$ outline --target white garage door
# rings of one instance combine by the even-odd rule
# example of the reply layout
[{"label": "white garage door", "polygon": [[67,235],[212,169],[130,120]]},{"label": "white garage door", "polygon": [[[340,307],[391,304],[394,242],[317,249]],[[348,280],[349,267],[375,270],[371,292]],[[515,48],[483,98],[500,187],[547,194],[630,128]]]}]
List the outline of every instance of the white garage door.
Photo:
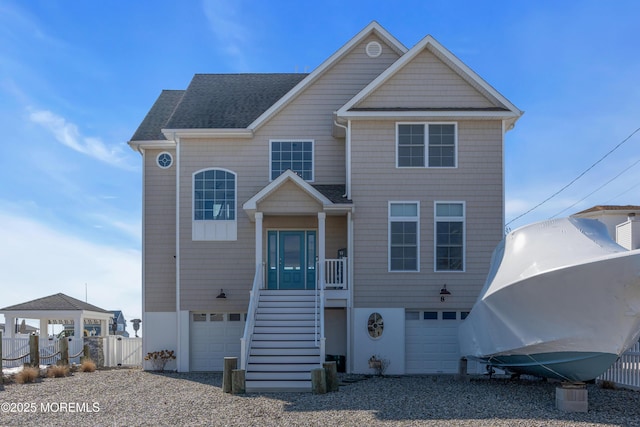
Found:
[{"label": "white garage door", "polygon": [[240,339],[244,332],[245,314],[237,313],[201,313],[191,312],[190,317],[190,371],[223,371],[224,357],[238,357],[238,364],[240,359]]},{"label": "white garage door", "polygon": [[434,374],[439,373],[454,374],[458,372],[460,355],[459,353],[458,328],[461,322],[462,313],[453,311],[407,311],[405,319],[405,340],[406,352],[405,369],[407,374]]}]

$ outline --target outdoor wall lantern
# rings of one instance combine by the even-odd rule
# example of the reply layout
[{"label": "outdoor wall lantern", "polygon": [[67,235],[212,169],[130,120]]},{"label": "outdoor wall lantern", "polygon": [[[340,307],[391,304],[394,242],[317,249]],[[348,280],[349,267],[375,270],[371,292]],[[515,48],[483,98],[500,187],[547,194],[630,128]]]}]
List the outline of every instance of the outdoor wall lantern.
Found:
[{"label": "outdoor wall lantern", "polygon": [[222,299],[226,299],[226,295],[224,291],[222,290],[224,289],[221,289],[219,295],[215,298]]},{"label": "outdoor wall lantern", "polygon": [[443,302],[445,301],[445,297],[450,296],[451,294],[451,292],[447,290],[446,285],[445,283],[440,291],[440,301]]}]

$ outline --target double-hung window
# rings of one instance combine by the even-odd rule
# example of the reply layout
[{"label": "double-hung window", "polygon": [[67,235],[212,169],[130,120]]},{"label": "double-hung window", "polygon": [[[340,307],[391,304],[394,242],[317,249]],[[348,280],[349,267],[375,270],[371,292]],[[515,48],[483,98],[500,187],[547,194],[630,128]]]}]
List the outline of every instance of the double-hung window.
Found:
[{"label": "double-hung window", "polygon": [[414,272],[419,271],[419,202],[389,202],[389,271],[399,272],[402,271],[409,271]]},{"label": "double-hung window", "polygon": [[456,124],[452,123],[397,123],[397,167],[457,167],[457,133]]},{"label": "double-hung window", "polygon": [[435,202],[435,271],[464,271],[465,237],[465,206],[464,202]]},{"label": "double-hung window", "polygon": [[192,234],[193,240],[236,240],[237,236],[236,205],[236,174],[230,171],[222,169],[206,169],[193,174],[193,221]]},{"label": "double-hung window", "polygon": [[270,151],[270,179],[273,180],[287,170],[291,170],[307,181],[314,181],[313,166],[313,140],[272,140]]}]

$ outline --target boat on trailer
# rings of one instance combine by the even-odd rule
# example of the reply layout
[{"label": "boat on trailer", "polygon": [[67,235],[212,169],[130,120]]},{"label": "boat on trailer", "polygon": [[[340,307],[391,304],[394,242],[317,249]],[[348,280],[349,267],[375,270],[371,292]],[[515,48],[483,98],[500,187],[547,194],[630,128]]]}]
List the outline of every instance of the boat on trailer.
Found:
[{"label": "boat on trailer", "polygon": [[630,251],[617,244],[609,237],[606,227],[597,220],[570,217],[540,222],[522,227],[508,234],[494,250],[489,273],[483,289],[467,318],[460,326],[459,333],[461,355],[516,374],[526,374],[572,382],[593,380],[606,371],[622,353],[638,341],[640,334],[640,249]]}]

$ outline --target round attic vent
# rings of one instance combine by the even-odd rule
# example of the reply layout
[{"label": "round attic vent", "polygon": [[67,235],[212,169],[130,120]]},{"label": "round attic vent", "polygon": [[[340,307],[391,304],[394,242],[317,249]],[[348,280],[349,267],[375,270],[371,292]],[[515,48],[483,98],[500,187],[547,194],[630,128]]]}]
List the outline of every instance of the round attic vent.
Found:
[{"label": "round attic vent", "polygon": [[372,58],[375,58],[380,56],[382,52],[382,48],[381,44],[375,41],[374,41],[367,43],[365,50],[367,55]]}]

